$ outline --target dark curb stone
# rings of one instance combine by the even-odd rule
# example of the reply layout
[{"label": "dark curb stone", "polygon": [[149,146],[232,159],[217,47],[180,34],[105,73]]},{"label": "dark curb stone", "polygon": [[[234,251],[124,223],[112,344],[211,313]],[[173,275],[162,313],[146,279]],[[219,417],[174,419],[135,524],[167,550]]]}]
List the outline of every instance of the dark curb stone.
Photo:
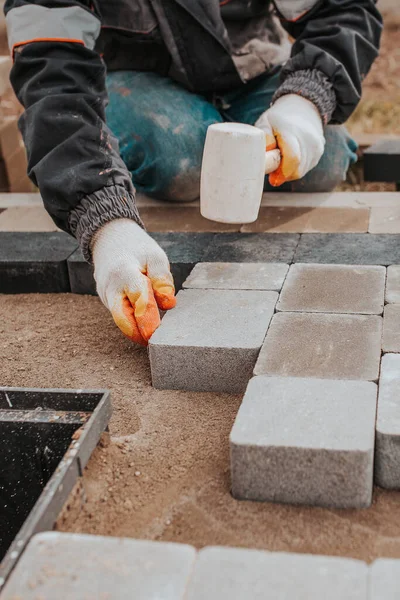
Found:
[{"label": "dark curb stone", "polygon": [[67,260],[77,247],[77,242],[70,236],[62,232],[0,232],[0,293],[50,293],[69,292],[70,288],[67,264]]},{"label": "dark curb stone", "polygon": [[364,179],[367,181],[390,182],[400,182],[400,140],[382,140],[364,151]]},{"label": "dark curb stone", "polygon": [[294,253],[300,238],[299,234],[280,234],[258,233],[222,233],[215,235],[213,242],[207,250],[202,258],[203,262],[275,262],[290,263],[293,261]]},{"label": "dark curb stone", "polygon": [[94,278],[94,270],[93,265],[88,263],[84,258],[79,247],[68,259],[67,263],[68,265],[69,278],[72,293],[79,294],[96,295],[96,286]]},{"label": "dark curb stone", "polygon": [[381,265],[400,264],[400,235],[388,234],[302,234],[301,239],[295,254],[294,262],[331,264],[350,264]]}]

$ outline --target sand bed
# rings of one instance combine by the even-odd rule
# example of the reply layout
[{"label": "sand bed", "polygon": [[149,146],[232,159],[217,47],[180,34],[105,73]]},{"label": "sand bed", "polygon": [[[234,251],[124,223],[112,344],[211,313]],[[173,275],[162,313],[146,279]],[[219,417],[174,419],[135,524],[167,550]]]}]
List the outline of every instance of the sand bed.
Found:
[{"label": "sand bed", "polygon": [[228,435],[240,403],[240,397],[220,394],[152,390],[146,350],[135,347],[121,336],[97,298],[68,295],[29,295],[25,296],[0,296],[0,384],[10,386],[88,388],[110,388],[115,411],[110,426],[110,436],[106,435],[90,461],[81,485],[71,497],[58,522],[59,530],[183,542],[198,546],[219,544],[276,550],[349,556],[369,561],[379,556],[400,557],[400,493],[375,490],[373,507],[366,510],[329,510],[235,501],[230,495]]}]

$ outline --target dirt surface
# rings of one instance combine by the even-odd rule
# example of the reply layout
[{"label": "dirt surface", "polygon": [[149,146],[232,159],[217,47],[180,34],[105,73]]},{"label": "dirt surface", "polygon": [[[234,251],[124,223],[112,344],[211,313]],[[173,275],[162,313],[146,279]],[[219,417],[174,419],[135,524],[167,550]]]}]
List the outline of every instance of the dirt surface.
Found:
[{"label": "dirt surface", "polygon": [[240,402],[240,397],[220,394],[152,390],[146,350],[134,346],[121,336],[98,298],[66,295],[0,296],[0,381],[2,385],[17,386],[82,388],[111,388],[114,410],[110,430],[94,453],[83,478],[83,489],[77,488],[65,508],[58,524],[59,530],[182,542],[198,546],[221,544],[275,550],[350,556],[369,561],[379,556],[400,557],[400,494],[375,490],[373,507],[366,510],[331,510],[235,501],[230,494],[228,436]]}]

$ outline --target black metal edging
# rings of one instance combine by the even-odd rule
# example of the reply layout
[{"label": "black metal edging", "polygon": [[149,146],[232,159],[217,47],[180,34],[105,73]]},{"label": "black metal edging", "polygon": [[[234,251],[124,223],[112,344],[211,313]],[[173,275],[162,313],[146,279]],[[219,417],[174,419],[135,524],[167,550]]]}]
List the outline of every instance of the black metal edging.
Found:
[{"label": "black metal edging", "polygon": [[107,427],[112,411],[109,390],[79,390],[8,388],[0,387],[0,424],[26,425],[57,428],[64,425],[71,426],[71,431],[79,432],[71,441],[64,455],[58,464],[17,534],[0,564],[0,590],[19,558],[29,540],[35,533],[52,529],[61,509],[86,465],[99,440],[101,434]]}]

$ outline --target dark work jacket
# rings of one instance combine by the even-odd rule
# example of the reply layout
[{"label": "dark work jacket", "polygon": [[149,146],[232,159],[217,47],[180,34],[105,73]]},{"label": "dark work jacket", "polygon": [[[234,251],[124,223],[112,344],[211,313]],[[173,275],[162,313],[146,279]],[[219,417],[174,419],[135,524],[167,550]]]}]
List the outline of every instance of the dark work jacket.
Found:
[{"label": "dark work jacket", "polygon": [[[11,80],[15,91],[25,110],[20,122],[28,156],[28,174],[40,190],[46,207],[57,225],[79,238],[85,256],[90,259],[90,239],[100,226],[113,218],[126,217],[140,221],[134,201],[134,190],[130,176],[119,154],[118,145],[105,123],[106,92],[105,87],[105,70],[131,69],[152,71],[172,78],[191,91],[201,94],[232,89],[282,64],[282,83],[276,97],[288,93],[299,93],[315,103],[325,123],[343,123],[360,100],[362,82],[378,52],[382,22],[374,0],[185,0],[6,0],[5,9],[10,45],[14,58]],[[284,29],[295,41],[290,50]]]}]

